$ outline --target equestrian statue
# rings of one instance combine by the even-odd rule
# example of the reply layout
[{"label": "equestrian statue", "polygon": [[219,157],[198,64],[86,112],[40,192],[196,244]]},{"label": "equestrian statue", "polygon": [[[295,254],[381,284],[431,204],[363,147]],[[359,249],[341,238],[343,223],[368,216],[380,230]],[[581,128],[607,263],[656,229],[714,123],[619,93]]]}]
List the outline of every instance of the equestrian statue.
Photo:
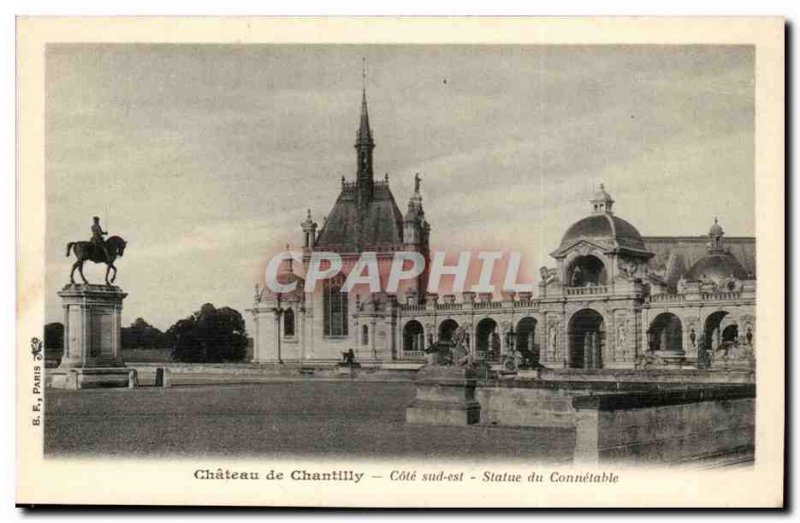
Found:
[{"label": "equestrian statue", "polygon": [[[107,267],[105,278],[106,285],[111,285],[115,280],[117,272],[114,262],[117,257],[122,257],[126,246],[126,241],[118,236],[112,236],[107,239],[102,238],[109,233],[102,229],[99,217],[95,216],[91,230],[92,236],[89,241],[68,242],[66,256],[70,256],[72,250],[78,260],[73,264],[70,276],[71,283],[75,285],[74,273],[77,268],[85,284],[89,284],[83,273],[83,263],[88,260],[97,263],[106,263]],[[110,269],[114,270],[113,275],[109,281]]]}]

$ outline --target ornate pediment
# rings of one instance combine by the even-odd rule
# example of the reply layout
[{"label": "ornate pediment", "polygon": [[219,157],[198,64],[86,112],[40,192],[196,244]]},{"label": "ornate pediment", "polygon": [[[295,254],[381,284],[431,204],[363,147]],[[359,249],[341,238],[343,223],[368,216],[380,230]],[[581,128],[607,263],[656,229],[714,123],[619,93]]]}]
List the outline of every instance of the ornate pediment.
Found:
[{"label": "ornate pediment", "polygon": [[576,253],[580,255],[586,255],[598,251],[604,254],[614,251],[616,246],[610,241],[607,242],[596,238],[589,239],[581,238],[557,249],[550,254],[553,258],[560,259],[565,257],[572,253]]}]

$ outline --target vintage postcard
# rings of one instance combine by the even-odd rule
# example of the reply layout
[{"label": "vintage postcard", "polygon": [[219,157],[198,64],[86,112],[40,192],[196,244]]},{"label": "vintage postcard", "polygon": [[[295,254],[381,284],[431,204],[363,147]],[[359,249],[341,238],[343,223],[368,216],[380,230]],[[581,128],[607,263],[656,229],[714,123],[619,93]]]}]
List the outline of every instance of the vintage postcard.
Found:
[{"label": "vintage postcard", "polygon": [[770,18],[33,18],[17,20],[18,172],[17,503],[22,504],[226,505],[321,507],[781,507],[784,499],[784,20]]}]

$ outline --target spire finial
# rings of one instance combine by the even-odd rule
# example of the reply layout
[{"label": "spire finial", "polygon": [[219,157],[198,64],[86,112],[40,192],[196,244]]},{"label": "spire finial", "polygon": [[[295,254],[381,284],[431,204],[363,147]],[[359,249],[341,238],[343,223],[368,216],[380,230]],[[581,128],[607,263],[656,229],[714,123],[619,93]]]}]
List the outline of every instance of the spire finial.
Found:
[{"label": "spire finial", "polygon": [[366,78],[365,66],[362,65],[363,69],[362,70],[362,96],[360,114],[360,120],[358,132],[357,131],[356,147],[363,146],[374,146],[372,139],[369,121],[367,103],[365,86]]},{"label": "spire finial", "polygon": [[366,77],[366,58],[362,56],[362,91],[365,91]]}]

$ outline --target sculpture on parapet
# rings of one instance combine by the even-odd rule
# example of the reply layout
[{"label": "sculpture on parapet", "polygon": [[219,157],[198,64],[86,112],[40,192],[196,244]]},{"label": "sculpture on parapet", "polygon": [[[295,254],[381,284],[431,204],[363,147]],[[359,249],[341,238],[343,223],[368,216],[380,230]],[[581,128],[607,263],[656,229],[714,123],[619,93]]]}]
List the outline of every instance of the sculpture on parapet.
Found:
[{"label": "sculpture on parapet", "polygon": [[432,365],[441,366],[450,366],[463,367],[471,365],[472,361],[469,350],[466,344],[467,335],[466,331],[463,327],[459,327],[453,332],[451,340],[442,340],[432,343],[424,350],[430,357],[430,361]]},{"label": "sculpture on parapet", "polygon": [[558,268],[549,268],[543,265],[539,270],[542,283],[546,285],[557,280],[558,272]]},{"label": "sculpture on parapet", "polygon": [[[86,261],[91,261],[95,263],[106,263],[107,267],[105,278],[106,285],[111,285],[115,280],[117,273],[117,269],[114,264],[117,257],[122,257],[127,244],[125,240],[118,236],[112,236],[106,240],[102,237],[107,234],[100,225],[98,217],[94,217],[94,222],[91,228],[92,238],[88,241],[69,242],[67,246],[66,257],[73,251],[77,259],[73,265],[70,274],[70,283],[75,284],[74,273],[77,268],[84,283],[89,284],[83,273],[83,266]],[[114,270],[113,276],[109,279],[110,269]]]}]

